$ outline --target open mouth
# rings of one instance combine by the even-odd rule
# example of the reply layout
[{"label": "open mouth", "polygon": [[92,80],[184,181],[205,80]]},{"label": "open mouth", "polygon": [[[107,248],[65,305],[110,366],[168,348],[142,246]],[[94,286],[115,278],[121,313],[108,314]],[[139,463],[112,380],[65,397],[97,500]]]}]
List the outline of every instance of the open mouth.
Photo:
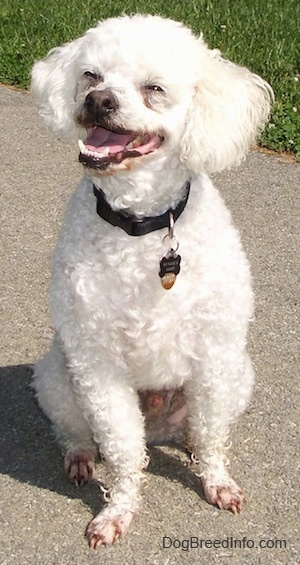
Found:
[{"label": "open mouth", "polygon": [[97,169],[103,170],[107,169],[110,164],[118,164],[126,159],[140,157],[153,152],[159,148],[164,140],[163,136],[158,134],[111,131],[99,126],[87,127],[87,137],[85,142],[79,140],[78,143],[80,151],[79,161],[86,166]]}]

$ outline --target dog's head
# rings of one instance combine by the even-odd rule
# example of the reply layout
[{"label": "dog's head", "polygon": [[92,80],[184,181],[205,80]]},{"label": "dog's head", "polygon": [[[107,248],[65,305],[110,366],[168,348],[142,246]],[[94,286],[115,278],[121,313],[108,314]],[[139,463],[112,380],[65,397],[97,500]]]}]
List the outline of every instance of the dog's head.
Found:
[{"label": "dog's head", "polygon": [[193,172],[218,171],[239,163],[268,118],[272,91],[267,83],[247,70],[222,59],[217,51],[209,50],[202,38],[197,38],[181,24],[155,16],[137,16],[107,19],[75,41],[52,50],[45,59],[34,64],[32,75],[32,89],[39,102],[41,114],[50,128],[59,136],[80,135],[80,159],[85,166],[102,175],[110,174],[155,161],[160,154],[162,165],[166,163],[166,157],[171,155]]}]

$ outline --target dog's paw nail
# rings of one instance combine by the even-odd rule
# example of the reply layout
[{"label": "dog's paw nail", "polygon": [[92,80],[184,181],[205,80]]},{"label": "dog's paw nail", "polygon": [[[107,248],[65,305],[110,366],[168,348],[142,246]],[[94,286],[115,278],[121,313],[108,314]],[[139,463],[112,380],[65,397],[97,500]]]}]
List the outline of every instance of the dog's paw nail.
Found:
[{"label": "dog's paw nail", "polygon": [[95,550],[96,549],[102,545],[106,545],[102,536],[95,535],[89,536],[88,532],[85,533],[87,534],[85,534],[88,539],[90,548]]},{"label": "dog's paw nail", "polygon": [[102,545],[111,545],[117,541],[122,536],[126,534],[128,530],[133,517],[133,513],[126,510],[123,513],[114,515],[114,513],[109,505],[103,510],[103,511],[90,522],[86,529],[85,535],[88,540],[89,545],[92,549],[96,549]]},{"label": "dog's paw nail", "polygon": [[91,452],[87,450],[82,449],[70,450],[66,455],[64,463],[66,473],[69,481],[73,483],[76,486],[80,486],[88,482],[92,479],[94,471],[94,458]]},{"label": "dog's paw nail", "polygon": [[228,478],[224,483],[218,485],[210,484],[204,480],[203,485],[207,501],[212,504],[217,505],[222,511],[223,509],[230,510],[234,514],[240,514],[242,507],[246,500],[242,492],[236,483],[232,479]]}]

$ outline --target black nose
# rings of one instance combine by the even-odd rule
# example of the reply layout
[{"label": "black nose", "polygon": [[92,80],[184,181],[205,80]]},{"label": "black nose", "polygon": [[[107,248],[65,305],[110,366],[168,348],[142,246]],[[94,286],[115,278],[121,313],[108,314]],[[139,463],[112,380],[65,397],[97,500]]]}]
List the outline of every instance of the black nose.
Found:
[{"label": "black nose", "polygon": [[92,116],[96,121],[111,114],[117,110],[119,106],[117,98],[111,90],[106,89],[101,91],[95,90],[88,94],[85,100],[85,106],[90,116]]}]

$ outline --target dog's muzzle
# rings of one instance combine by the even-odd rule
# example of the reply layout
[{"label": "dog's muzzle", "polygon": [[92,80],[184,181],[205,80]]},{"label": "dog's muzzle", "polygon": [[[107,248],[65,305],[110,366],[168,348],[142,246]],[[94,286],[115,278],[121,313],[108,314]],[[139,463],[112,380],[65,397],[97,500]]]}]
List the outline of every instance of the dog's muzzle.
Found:
[{"label": "dog's muzzle", "polygon": [[135,158],[150,154],[157,150],[161,145],[164,140],[164,136],[158,132],[134,131],[116,126],[116,114],[119,108],[119,103],[117,97],[111,89],[105,89],[103,90],[93,90],[87,95],[81,111],[77,116],[77,120],[80,125],[86,128],[87,134],[85,141],[80,140],[78,141],[80,151],[79,160],[82,164],[88,167],[100,170],[106,170],[110,164],[118,164],[127,159]]}]

